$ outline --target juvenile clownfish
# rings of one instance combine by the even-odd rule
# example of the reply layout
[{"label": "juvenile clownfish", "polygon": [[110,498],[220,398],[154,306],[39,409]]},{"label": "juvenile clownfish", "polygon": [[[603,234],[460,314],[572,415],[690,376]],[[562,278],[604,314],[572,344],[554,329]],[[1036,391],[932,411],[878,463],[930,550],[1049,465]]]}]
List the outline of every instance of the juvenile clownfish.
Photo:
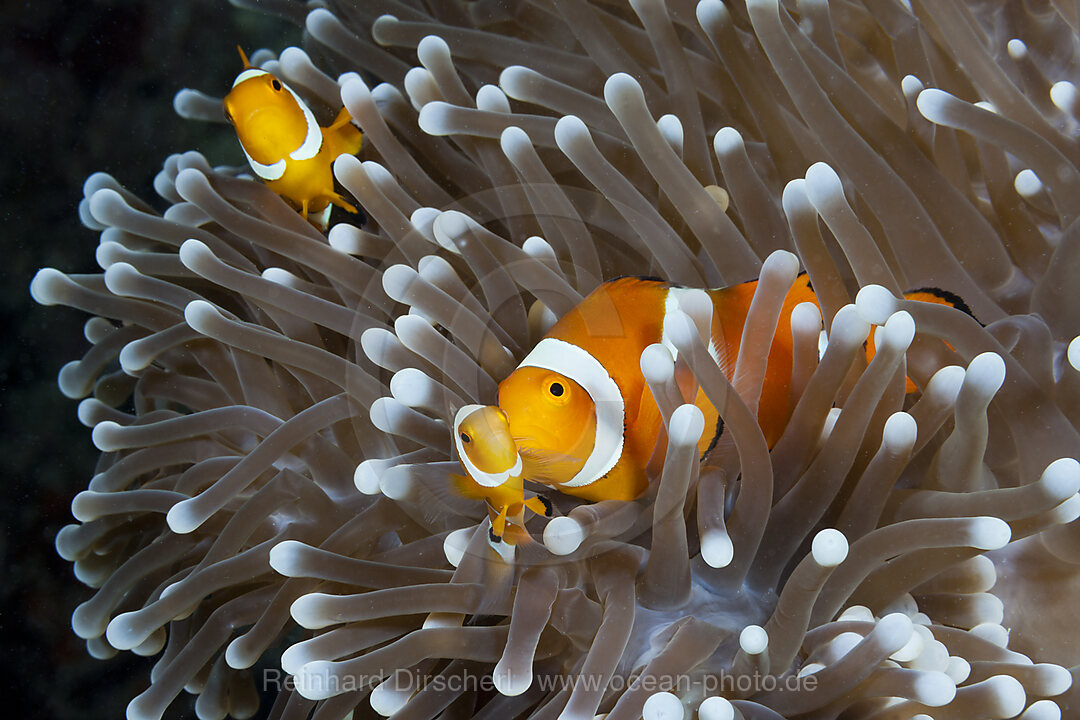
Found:
[{"label": "juvenile clownfish", "polygon": [[329,128],[320,127],[311,111],[298,94],[271,73],[252,66],[242,49],[238,48],[244,66],[223,103],[225,117],[234,127],[250,167],[273,191],[293,205],[305,219],[316,218],[313,223],[325,229],[332,204],[354,213],[358,210],[335,191],[332,163],[340,154],[356,154],[361,148],[362,134],[351,122],[349,111],[343,107]]},{"label": "juvenile clownfish", "polygon": [[[487,486],[504,477],[513,478],[517,488],[523,478],[549,485],[563,493],[592,501],[637,498],[648,486],[647,468],[662,430],[662,418],[640,368],[639,359],[645,347],[663,341],[664,315],[677,308],[679,295],[690,291],[658,280],[629,277],[606,282],[560,319],[498,388],[498,407],[470,406],[457,414],[454,425],[458,454],[473,483]],[[707,291],[713,307],[710,352],[727,377],[733,375],[744,325],[758,281]],[[787,425],[792,364],[792,334],[778,332],[773,339],[758,407],[758,422],[771,449]],[[717,441],[724,427],[718,412],[699,387],[694,402],[704,413],[706,430],[697,445],[702,459]],[[787,294],[780,315],[782,323],[800,302],[818,303],[806,274],[801,274]],[[929,288],[908,294],[909,299],[946,304],[971,313],[958,297]],[[868,342],[867,355],[872,355],[873,341]]]},{"label": "juvenile clownfish", "polygon": [[455,488],[464,497],[486,501],[491,522],[490,539],[497,542],[505,537],[512,544],[527,542],[530,538],[523,524],[524,509],[550,517],[553,508],[547,499],[538,495],[526,499],[523,482],[523,461],[509,432],[508,420],[504,411],[494,406],[466,405],[459,410],[455,418],[456,435],[455,444],[462,462],[467,472],[466,476],[452,475]]}]

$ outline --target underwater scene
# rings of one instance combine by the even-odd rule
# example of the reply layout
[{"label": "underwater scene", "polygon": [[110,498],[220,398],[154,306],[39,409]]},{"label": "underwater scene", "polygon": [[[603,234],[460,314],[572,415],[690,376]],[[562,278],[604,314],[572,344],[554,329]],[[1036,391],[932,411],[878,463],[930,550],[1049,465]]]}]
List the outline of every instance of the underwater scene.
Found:
[{"label": "underwater scene", "polygon": [[[10,470],[2,624],[30,717],[224,718],[452,720],[912,720],[1069,718],[1080,712],[1080,494],[1080,4],[1067,0],[235,0],[184,4],[105,3],[13,14],[5,124],[17,130],[10,152],[8,216],[20,219],[5,302],[20,339],[5,351],[4,417]],[[51,116],[37,126],[15,99],[28,94]]]}]

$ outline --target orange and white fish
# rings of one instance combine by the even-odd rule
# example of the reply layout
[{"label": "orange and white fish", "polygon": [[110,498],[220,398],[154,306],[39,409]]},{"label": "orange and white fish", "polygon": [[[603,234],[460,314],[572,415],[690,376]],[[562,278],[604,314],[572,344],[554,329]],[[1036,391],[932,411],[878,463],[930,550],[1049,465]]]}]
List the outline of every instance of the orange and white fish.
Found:
[{"label": "orange and white fish", "polygon": [[[549,485],[563,493],[588,500],[634,499],[648,488],[647,469],[662,431],[662,418],[639,366],[643,349],[664,340],[664,316],[679,308],[679,295],[692,291],[654,279],[627,277],[606,282],[561,318],[498,388],[498,407],[470,406],[458,413],[454,425],[458,454],[472,482],[489,488],[512,478],[518,487],[523,478]],[[722,289],[706,290],[713,307],[709,351],[727,377],[733,375],[742,335],[757,280]],[[777,332],[771,346],[758,407],[758,421],[770,448],[777,442],[788,421],[793,348],[791,332]],[[704,414],[706,428],[697,446],[703,458],[721,435],[724,426],[717,410],[699,387],[694,402]],[[800,275],[788,293],[781,309],[780,328],[800,302],[818,303],[807,275]],[[908,298],[950,305],[968,311],[958,297],[931,288],[910,293]]]},{"label": "orange and white fish", "polygon": [[331,204],[353,213],[358,211],[335,190],[332,163],[341,154],[356,154],[361,148],[362,134],[352,123],[348,110],[343,107],[330,127],[320,128],[312,112],[298,94],[271,73],[252,66],[239,47],[244,66],[223,103],[225,117],[234,127],[250,167],[273,191],[293,205],[303,216],[322,228],[327,225]]},{"label": "orange and white fish", "polygon": [[466,405],[458,411],[455,418],[455,443],[461,461],[467,472],[466,476],[452,475],[454,486],[463,497],[486,500],[491,522],[490,538],[496,542],[505,539],[512,544],[528,541],[529,536],[523,525],[523,515],[526,508],[535,513],[550,517],[553,511],[549,501],[540,495],[526,498],[523,482],[523,461],[509,432],[508,419],[504,411],[494,406]]}]

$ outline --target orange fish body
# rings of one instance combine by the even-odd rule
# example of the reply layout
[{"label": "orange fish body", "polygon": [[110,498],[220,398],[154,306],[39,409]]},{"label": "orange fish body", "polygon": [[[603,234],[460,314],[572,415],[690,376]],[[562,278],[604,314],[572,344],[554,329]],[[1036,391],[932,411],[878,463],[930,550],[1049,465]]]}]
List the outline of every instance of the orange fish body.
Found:
[{"label": "orange fish body", "polygon": [[[524,457],[538,457],[545,466],[540,482],[548,482],[564,493],[590,500],[631,499],[640,495],[648,485],[646,470],[662,428],[660,413],[640,369],[640,355],[647,346],[664,341],[663,326],[666,313],[678,306],[678,295],[689,291],[660,281],[628,277],[605,283],[556,323],[533,352],[499,386],[498,405],[509,417],[509,431]],[[714,306],[710,352],[729,378],[734,369],[746,314],[757,282],[707,292]],[[787,421],[792,345],[790,333],[778,333],[773,341],[759,408],[759,420],[770,446],[777,440]],[[723,428],[717,410],[699,388],[693,403],[704,413],[706,430],[699,442],[700,455],[713,445]],[[786,319],[798,303],[816,300],[805,275],[800,277],[785,299],[782,315]],[[550,449],[558,447],[559,459],[544,456]]]},{"label": "orange fish body", "polygon": [[226,118],[233,125],[252,170],[276,193],[288,201],[306,218],[317,217],[317,224],[325,226],[331,204],[355,213],[356,209],[335,190],[332,163],[340,154],[356,154],[362,145],[362,134],[352,123],[348,112],[344,107],[330,127],[320,127],[310,109],[294,91],[271,73],[251,66],[241,50],[245,68],[237,77],[223,104]]},{"label": "orange fish body", "polygon": [[528,508],[536,513],[551,516],[551,507],[547,500],[539,496],[526,498],[523,482],[523,462],[509,433],[506,414],[500,409],[492,406],[469,405],[459,409],[455,421],[456,433],[455,444],[467,472],[465,476],[453,475],[452,479],[455,489],[464,497],[485,501],[488,505],[492,541],[499,541],[505,537],[512,544],[527,542],[530,538],[523,524],[524,509]]},{"label": "orange fish body", "polygon": [[[522,466],[516,471],[526,479],[553,486],[562,493],[593,501],[636,498],[648,487],[647,467],[654,456],[663,427],[660,412],[639,366],[643,349],[660,342],[676,355],[674,346],[663,336],[665,315],[679,309],[679,296],[694,291],[657,280],[629,277],[604,283],[558,321],[512,373],[499,384],[497,408],[487,416],[499,435],[490,434],[491,442],[507,444],[501,451],[508,459],[511,446]],[[807,275],[799,275],[785,298],[767,362],[758,408],[758,422],[771,449],[789,422],[793,346],[789,327],[792,310],[803,301],[818,304]],[[712,306],[710,353],[728,379],[733,377],[744,327],[757,280],[723,289],[706,290]],[[704,458],[724,429],[717,410],[699,387],[693,401],[705,417],[705,430],[698,443],[699,454]],[[959,298],[932,289],[912,292],[911,299],[943,303],[966,309]],[[470,448],[457,446],[463,459],[479,450],[493,452],[481,443]],[[867,354],[872,357],[873,343],[869,342]]]}]

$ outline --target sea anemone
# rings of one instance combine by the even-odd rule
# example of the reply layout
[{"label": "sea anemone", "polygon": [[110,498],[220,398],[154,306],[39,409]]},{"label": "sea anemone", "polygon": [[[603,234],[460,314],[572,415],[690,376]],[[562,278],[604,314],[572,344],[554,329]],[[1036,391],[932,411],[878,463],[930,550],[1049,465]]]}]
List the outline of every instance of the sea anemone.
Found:
[{"label": "sea anemone", "polygon": [[[129,719],[158,718],[185,689],[200,718],[250,717],[278,674],[251,669],[284,646],[272,717],[514,718],[813,718],[1058,718],[1079,659],[1069,616],[1079,561],[1080,296],[1071,285],[1080,267],[1080,183],[1076,87],[1077,46],[1075,9],[1065,3],[775,0],[479,2],[250,3],[305,24],[311,55],[347,71],[334,80],[298,48],[252,55],[329,114],[343,103],[366,133],[363,153],[337,159],[335,177],[367,215],[364,223],[341,217],[325,237],[264,186],[193,151],[168,158],[155,183],[163,213],[101,173],[86,180],[80,218],[101,234],[98,275],[39,270],[30,289],[37,302],[88,311],[86,355],[62,367],[59,382],[103,456],[55,545],[95,594],[76,609],[71,624],[97,658],[123,650],[158,656],[145,691],[129,703]],[[460,471],[448,434],[457,407],[494,401],[495,388],[554,321],[604,280],[628,273],[655,275],[696,288],[759,280],[735,372],[725,376],[699,333],[701,298],[690,292],[667,328],[679,358],[720,411],[726,431],[702,464],[695,458],[702,416],[685,403],[669,353],[646,349],[641,369],[665,419],[667,456],[642,499],[591,503],[556,497],[557,517],[529,521],[540,543],[491,545],[483,507],[447,492],[449,474]],[[771,450],[754,417],[773,333],[793,333],[790,422]],[[780,304],[801,265],[821,302],[780,319]],[[222,120],[219,99],[184,90],[175,102],[183,117]],[[941,288],[971,311],[903,299],[914,288]],[[1063,598],[1051,608],[1032,602],[1050,591]]]}]

